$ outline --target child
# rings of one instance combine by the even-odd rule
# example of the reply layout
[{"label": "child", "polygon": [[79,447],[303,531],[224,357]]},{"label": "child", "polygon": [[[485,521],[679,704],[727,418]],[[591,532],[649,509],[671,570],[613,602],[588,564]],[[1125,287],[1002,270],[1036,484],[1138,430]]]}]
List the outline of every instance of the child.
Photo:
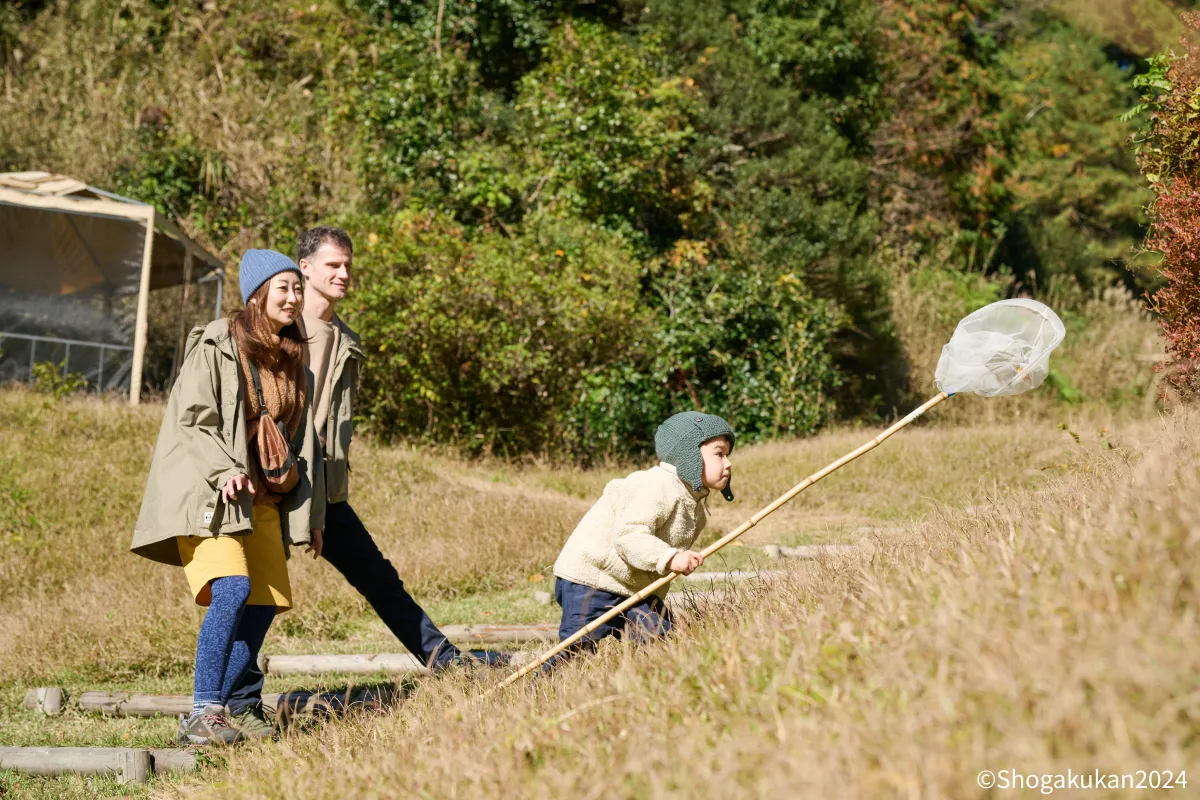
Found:
[{"label": "child", "polygon": [[[734,445],[734,434],[727,422],[719,417],[696,412],[683,412],[671,417],[656,430],[655,445],[661,464],[608,483],[601,497],[571,534],[554,566],[556,599],[563,610],[559,633],[561,642],[670,571],[688,575],[703,563],[703,557],[690,549],[708,521],[706,501],[710,490],[720,490],[727,501],[733,500],[730,484],[731,465],[728,456]],[[583,648],[594,652],[600,638],[628,635],[641,643],[667,634],[672,628],[672,617],[664,604],[665,588],[603,625],[550,662],[552,664]]]}]

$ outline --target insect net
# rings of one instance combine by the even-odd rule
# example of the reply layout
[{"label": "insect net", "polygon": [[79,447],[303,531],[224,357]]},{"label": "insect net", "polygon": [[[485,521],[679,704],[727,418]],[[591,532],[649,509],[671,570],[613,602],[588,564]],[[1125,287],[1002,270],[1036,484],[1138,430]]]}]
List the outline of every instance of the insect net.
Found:
[{"label": "insect net", "polygon": [[943,348],[935,374],[935,383],[940,390],[950,394],[970,392],[989,397],[1021,394],[1040,386],[1049,373],[1049,355],[1064,339],[1065,328],[1057,314],[1044,304],[1030,299],[1018,298],[996,302],[974,312],[960,322],[951,339]]}]

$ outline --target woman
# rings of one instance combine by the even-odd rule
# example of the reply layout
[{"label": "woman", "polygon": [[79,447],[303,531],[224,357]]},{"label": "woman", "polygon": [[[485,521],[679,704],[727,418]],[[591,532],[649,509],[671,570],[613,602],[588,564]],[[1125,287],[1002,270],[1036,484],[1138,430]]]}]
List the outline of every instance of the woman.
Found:
[{"label": "woman", "polygon": [[[292,607],[286,563],[286,544],[310,544],[308,551],[319,556],[325,509],[324,471],[321,467],[309,399],[312,379],[303,363],[301,334],[297,325],[304,301],[300,268],[281,252],[249,249],[240,263],[239,278],[245,309],[192,331],[164,416],[131,549],[145,558],[183,567],[196,604],[208,607],[198,638],[195,667],[193,712],[180,722],[180,744],[234,743],[245,737],[225,715],[224,705],[231,689],[255,659],[274,616]],[[295,460],[295,485],[283,492],[275,470],[265,469],[257,444],[259,424],[280,426]]]}]

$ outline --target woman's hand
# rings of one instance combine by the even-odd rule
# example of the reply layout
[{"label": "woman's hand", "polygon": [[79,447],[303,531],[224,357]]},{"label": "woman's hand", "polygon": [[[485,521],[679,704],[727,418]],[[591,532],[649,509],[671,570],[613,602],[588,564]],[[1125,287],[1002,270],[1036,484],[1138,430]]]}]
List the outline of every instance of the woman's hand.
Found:
[{"label": "woman's hand", "polygon": [[312,553],[314,560],[320,558],[323,548],[323,533],[322,529],[311,529],[311,540],[305,551],[307,553]]},{"label": "woman's hand", "polygon": [[243,489],[248,489],[252,496],[256,493],[252,483],[247,475],[243,473],[232,476],[221,490],[221,494],[226,503],[232,502]]},{"label": "woman's hand", "polygon": [[703,564],[703,556],[699,553],[689,550],[677,552],[671,559],[669,566],[670,571],[683,575],[689,575],[696,569]]}]

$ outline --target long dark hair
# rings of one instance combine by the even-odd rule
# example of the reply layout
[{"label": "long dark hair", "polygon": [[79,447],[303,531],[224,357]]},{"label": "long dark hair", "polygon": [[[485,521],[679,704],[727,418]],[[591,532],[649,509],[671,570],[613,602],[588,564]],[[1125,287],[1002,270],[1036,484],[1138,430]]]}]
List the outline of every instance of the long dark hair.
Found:
[{"label": "long dark hair", "polygon": [[260,370],[273,372],[286,378],[286,397],[297,397],[297,406],[303,406],[306,385],[303,356],[303,344],[307,341],[301,334],[298,323],[289,324],[280,331],[278,345],[274,340],[270,322],[264,312],[271,284],[269,280],[256,290],[245,307],[231,315],[231,334],[238,351],[239,357],[253,362]]}]

